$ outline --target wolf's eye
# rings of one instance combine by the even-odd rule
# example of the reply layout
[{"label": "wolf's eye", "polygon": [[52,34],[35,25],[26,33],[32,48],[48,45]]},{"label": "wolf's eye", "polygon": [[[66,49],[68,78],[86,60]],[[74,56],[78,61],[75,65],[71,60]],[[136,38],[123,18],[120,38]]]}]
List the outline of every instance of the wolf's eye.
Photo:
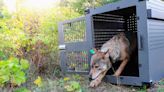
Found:
[{"label": "wolf's eye", "polygon": [[95,68],[98,68],[100,66],[95,66]]},{"label": "wolf's eye", "polygon": [[98,70],[103,70],[100,68],[98,68]]}]

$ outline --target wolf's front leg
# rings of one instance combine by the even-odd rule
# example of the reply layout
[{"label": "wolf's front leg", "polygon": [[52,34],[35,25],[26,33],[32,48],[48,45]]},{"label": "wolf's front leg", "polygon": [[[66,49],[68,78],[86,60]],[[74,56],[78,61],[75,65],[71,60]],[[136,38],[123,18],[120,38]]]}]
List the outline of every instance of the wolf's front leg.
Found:
[{"label": "wolf's front leg", "polygon": [[102,81],[98,79],[96,79],[92,81],[91,80],[90,87],[97,87],[101,82]]},{"label": "wolf's front leg", "polygon": [[123,60],[121,64],[117,70],[116,71],[114,75],[115,76],[117,77],[121,75],[121,74],[128,62],[128,59],[124,59],[126,60]]},{"label": "wolf's front leg", "polygon": [[94,80],[91,81],[90,86],[91,87],[97,87],[101,82],[105,75],[106,75],[107,71],[106,71],[100,75]]}]

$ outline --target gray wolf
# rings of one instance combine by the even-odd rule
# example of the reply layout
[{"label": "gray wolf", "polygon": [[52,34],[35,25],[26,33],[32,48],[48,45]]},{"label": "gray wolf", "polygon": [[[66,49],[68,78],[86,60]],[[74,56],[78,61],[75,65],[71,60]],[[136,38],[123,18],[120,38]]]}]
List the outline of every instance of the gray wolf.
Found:
[{"label": "gray wolf", "polygon": [[118,61],[121,61],[121,63],[117,70],[115,71],[114,76],[118,77],[118,75],[119,77],[127,64],[129,60],[131,51],[130,47],[130,43],[128,39],[126,37],[124,33],[120,33],[114,36],[108,41],[102,45],[101,49],[97,50],[99,49],[94,49],[95,53],[96,54],[92,55],[90,65],[91,63],[91,67],[90,72],[89,74],[92,80],[90,84],[90,87],[95,87],[99,85],[109,69],[112,68],[112,63],[114,63]]}]

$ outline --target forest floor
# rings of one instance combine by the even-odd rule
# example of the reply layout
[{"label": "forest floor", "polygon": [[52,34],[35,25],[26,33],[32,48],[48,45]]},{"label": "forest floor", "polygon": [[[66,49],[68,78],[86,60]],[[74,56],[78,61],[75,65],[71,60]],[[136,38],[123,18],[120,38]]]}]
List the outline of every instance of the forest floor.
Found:
[{"label": "forest floor", "polygon": [[63,77],[53,80],[48,80],[44,82],[45,85],[44,86],[40,88],[36,87],[35,89],[35,87],[30,90],[34,90],[31,92],[164,92],[164,80],[161,80],[159,83],[155,84],[152,86],[148,88],[145,86],[137,87],[133,86],[129,86],[123,85],[112,84],[108,82],[104,82],[104,80],[98,87],[92,88],[89,87],[90,82],[88,76],[76,75],[75,75],[69,74],[71,75],[66,75]]},{"label": "forest floor", "polygon": [[[47,79],[49,78],[43,77],[42,76],[42,80],[40,82],[41,86],[34,84],[34,80],[36,79],[27,82],[19,87],[15,87],[13,92],[164,92],[164,80],[161,80],[158,84],[154,84],[152,87],[146,88],[146,86],[137,87],[133,86],[120,85],[112,84],[108,82],[104,82],[104,80],[98,87],[92,88],[89,87],[90,82],[88,76],[77,75],[73,74],[68,74],[70,75],[63,75],[57,78]],[[4,89],[0,89],[0,92],[9,92],[5,87]],[[25,90],[26,89],[28,90]]]}]

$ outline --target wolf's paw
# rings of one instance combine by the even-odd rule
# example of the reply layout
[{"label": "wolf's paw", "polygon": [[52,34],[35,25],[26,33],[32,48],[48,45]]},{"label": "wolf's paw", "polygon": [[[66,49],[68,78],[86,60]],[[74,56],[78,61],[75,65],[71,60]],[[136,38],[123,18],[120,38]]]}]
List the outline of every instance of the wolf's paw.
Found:
[{"label": "wolf's paw", "polygon": [[121,75],[118,73],[116,73],[112,76],[119,77]]},{"label": "wolf's paw", "polygon": [[94,79],[96,80],[91,81],[90,86],[91,87],[97,87],[101,82],[102,81],[98,80]]}]

